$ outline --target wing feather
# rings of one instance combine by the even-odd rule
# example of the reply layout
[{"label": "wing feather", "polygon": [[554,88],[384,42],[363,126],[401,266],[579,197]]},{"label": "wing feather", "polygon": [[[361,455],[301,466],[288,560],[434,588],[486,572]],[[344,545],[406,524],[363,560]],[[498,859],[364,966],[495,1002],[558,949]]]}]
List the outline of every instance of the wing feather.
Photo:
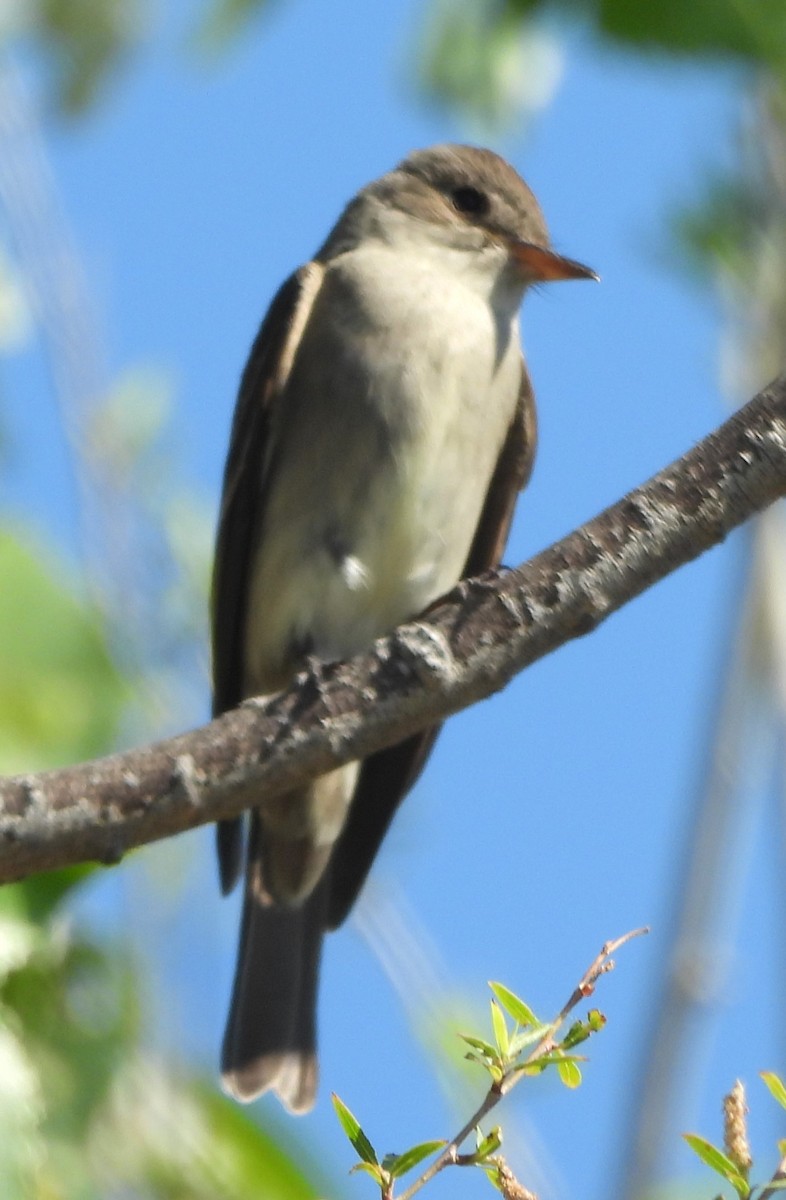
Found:
[{"label": "wing feather", "polygon": [[[255,340],[242,377],[233,421],[224,480],[211,595],[213,716],[235,707],[243,698],[243,649],[249,589],[248,575],[265,502],[266,468],[271,455],[273,418],[294,358],[295,350],[322,278],[323,268],[312,261],[286,280],[273,300]],[[242,853],[242,822],[241,818],[218,823],[217,840],[222,891],[230,890],[240,874]]]}]

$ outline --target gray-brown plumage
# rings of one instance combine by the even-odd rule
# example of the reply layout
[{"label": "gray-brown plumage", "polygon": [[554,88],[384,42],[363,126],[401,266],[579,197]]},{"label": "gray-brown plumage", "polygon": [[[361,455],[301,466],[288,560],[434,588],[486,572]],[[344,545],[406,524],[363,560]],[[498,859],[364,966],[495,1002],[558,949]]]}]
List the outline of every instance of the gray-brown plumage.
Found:
[{"label": "gray-brown plumage", "polygon": [[[553,253],[536,199],[511,166],[490,151],[447,144],[415,153],[352,200],[317,255],[282,286],[262,324],[242,379],[226,469],[213,584],[214,711],[219,714],[248,696],[273,692],[289,684],[310,654],[325,659],[347,658],[433,602],[460,579],[499,564],[518,493],[529,477],[535,446],[535,407],[519,344],[517,315],[524,288],[537,280],[592,277],[590,270]],[[397,806],[421,770],[438,732],[434,728],[281,797],[251,796],[240,951],[222,1057],[224,1086],[239,1099],[251,1099],[271,1087],[293,1112],[310,1108],[316,1090],[315,1007],[321,935],[344,920],[358,893]],[[243,867],[241,822],[222,822],[218,834],[222,886],[229,890]]]}]

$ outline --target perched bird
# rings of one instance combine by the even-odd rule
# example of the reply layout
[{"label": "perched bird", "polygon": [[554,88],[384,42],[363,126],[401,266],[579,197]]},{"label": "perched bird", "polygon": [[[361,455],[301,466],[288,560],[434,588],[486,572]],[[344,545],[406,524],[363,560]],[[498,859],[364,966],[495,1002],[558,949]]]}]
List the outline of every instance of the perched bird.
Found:
[{"label": "perched bird", "polygon": [[[499,564],[518,492],[528,480],[535,448],[535,409],[519,341],[518,312],[526,286],[546,280],[597,278],[591,270],[552,251],[539,204],[514,168],[490,150],[442,144],[414,153],[351,200],[316,256],[284,282],[261,325],[242,378],[226,468],[216,551],[212,605],[214,712],[220,714],[247,697],[275,692],[289,684],[310,655],[327,661],[348,658],[431,604],[460,580]],[[438,732],[432,728],[369,758],[330,772],[286,795],[254,797],[245,857],[245,892],[238,961],[222,1056],[223,1085],[239,1100],[251,1100],[271,1087],[294,1113],[312,1107],[317,1085],[315,1014],[322,933],[343,921],[358,894],[396,808],[422,768]],[[218,826],[218,849],[223,889],[231,889],[243,866],[242,822],[234,819]]]}]

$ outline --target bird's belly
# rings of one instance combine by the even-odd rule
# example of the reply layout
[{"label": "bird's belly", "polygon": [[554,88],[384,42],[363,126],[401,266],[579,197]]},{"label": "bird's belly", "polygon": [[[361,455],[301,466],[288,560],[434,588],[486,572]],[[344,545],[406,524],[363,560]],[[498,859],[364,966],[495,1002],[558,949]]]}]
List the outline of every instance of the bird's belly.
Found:
[{"label": "bird's belly", "polygon": [[446,445],[437,463],[423,464],[417,450],[402,453],[398,463],[378,480],[369,508],[343,529],[347,552],[342,559],[330,562],[327,555],[316,555],[310,567],[311,585],[321,600],[308,619],[317,654],[335,659],[356,653],[401,622],[420,613],[458,580],[467,558],[488,482],[488,474],[478,478],[476,454],[471,453],[470,438],[462,438],[460,445]]},{"label": "bird's belly", "polygon": [[494,342],[487,327],[478,328],[476,338],[465,322],[457,324],[456,341],[435,356],[426,330],[427,353],[403,363],[396,347],[387,357],[385,347],[377,347],[372,402],[357,399],[363,389],[351,378],[341,379],[341,404],[328,404],[309,380],[297,384],[297,433],[284,448],[266,500],[264,524],[251,575],[246,633],[247,691],[269,691],[285,685],[307,653],[329,660],[350,657],[408,618],[416,616],[461,578],[496,462],[517,401],[521,367],[517,338],[497,362]]},{"label": "bird's belly", "polygon": [[332,448],[333,471],[322,475],[320,494],[313,503],[282,521],[270,520],[253,569],[247,630],[250,691],[269,691],[284,685],[306,653],[333,660],[353,655],[406,619],[417,615],[461,578],[506,426],[500,419],[490,439],[488,424],[465,419],[448,435],[400,447],[397,455],[375,471],[364,498],[347,506],[341,449]]}]

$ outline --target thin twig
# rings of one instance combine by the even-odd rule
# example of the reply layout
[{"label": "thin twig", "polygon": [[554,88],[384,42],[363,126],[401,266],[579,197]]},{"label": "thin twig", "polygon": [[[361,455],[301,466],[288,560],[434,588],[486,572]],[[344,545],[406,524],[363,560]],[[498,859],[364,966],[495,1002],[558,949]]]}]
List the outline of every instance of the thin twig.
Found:
[{"label": "thin twig", "polygon": [[776,1197],[781,1198],[786,1194],[782,1185],[786,1180],[786,1155],[784,1155],[780,1161],[776,1169],[765,1188],[759,1195],[757,1200],[775,1200]]},{"label": "thin twig", "polygon": [[492,1085],[478,1108],[435,1160],[410,1186],[397,1200],[409,1200],[444,1168],[457,1162],[459,1147],[488,1114],[520,1081],[524,1074],[520,1067],[534,1062],[554,1048],[556,1034],[568,1015],[582,1000],[591,995],[600,976],[614,969],[615,964],[611,956],[621,947],[634,938],[649,933],[648,927],[640,927],[604,944],[602,948],[540,1040],[523,1060],[510,1068],[500,1081]]},{"label": "thin twig", "polygon": [[[586,972],[557,1016],[551,1023],[548,1031],[524,1060],[525,1063],[531,1063],[553,1049],[555,1036],[568,1015],[581,1001],[591,995],[600,976],[614,969],[616,964],[611,957],[620,948],[632,939],[649,933],[649,927],[644,926],[631,931],[612,941],[606,942],[597,956]],[[520,1079],[521,1072],[510,1072],[508,1077],[501,1082],[500,1087],[501,1094],[508,1094]]]}]

